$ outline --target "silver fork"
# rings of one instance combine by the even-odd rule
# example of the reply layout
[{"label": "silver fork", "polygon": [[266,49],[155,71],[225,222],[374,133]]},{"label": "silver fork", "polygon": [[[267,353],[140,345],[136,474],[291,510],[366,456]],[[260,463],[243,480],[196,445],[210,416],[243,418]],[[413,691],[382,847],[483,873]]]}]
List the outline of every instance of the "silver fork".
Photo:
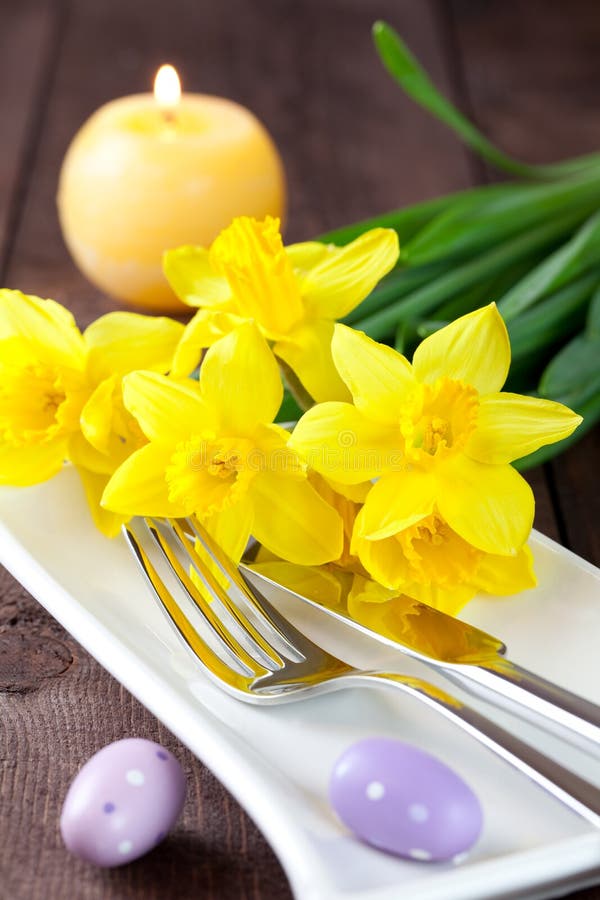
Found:
[{"label": "silver fork", "polygon": [[[255,704],[282,703],[353,686],[394,687],[433,708],[594,826],[600,827],[600,790],[502,728],[455,697],[424,680],[395,672],[359,670],[333,655],[296,629],[258,590],[247,583],[242,574],[200,524],[193,520],[146,519],[134,519],[123,529],[127,541],[156,599],[206,674],[236,699]],[[190,577],[193,570],[202,588]]]}]

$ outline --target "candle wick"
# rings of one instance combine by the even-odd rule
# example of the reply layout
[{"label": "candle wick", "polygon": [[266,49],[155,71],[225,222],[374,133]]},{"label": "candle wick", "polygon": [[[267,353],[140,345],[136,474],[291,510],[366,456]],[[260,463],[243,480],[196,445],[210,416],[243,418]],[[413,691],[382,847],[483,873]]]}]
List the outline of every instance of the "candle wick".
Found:
[{"label": "candle wick", "polygon": [[164,121],[169,124],[174,124],[176,120],[176,115],[173,109],[164,108],[161,110]]}]

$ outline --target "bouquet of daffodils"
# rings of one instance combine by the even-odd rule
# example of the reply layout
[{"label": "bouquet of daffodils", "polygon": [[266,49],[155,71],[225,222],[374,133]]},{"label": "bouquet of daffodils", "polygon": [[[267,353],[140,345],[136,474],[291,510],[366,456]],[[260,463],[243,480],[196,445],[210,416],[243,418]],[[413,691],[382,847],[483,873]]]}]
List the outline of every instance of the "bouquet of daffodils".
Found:
[{"label": "bouquet of daffodils", "polygon": [[[278,221],[238,218],[208,248],[184,247],[165,254],[165,273],[178,297],[197,310],[187,327],[171,320],[115,311],[100,318],[81,333],[69,312],[57,303],[9,290],[0,291],[0,484],[28,486],[58,474],[66,460],[77,467],[96,525],[110,537],[132,516],[197,517],[234,560],[239,560],[252,536],[262,547],[259,564],[283,576],[287,565],[313,567],[325,579],[334,572],[348,581],[348,604],[382,606],[401,594],[455,614],[475,593],[510,594],[535,585],[528,543],[534,512],[533,492],[511,462],[571,434],[582,419],[561,403],[502,391],[511,359],[507,329],[494,303],[468,313],[422,340],[410,361],[399,352],[335,321],[351,313],[398,262],[398,233],[385,227],[368,230],[342,248],[314,241],[283,247]],[[280,425],[285,383],[304,411],[293,428]]]}]

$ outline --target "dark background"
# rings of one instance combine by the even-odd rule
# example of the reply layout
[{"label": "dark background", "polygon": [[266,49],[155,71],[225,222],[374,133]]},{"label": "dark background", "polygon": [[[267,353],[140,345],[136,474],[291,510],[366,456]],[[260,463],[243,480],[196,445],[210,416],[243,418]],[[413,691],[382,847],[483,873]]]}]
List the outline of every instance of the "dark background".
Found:
[{"label": "dark background", "polygon": [[[57,299],[73,309],[81,326],[114,306],[83,279],[69,259],[59,233],[54,200],[61,159],[75,131],[101,103],[120,95],[149,90],[158,65],[169,60],[179,68],[185,89],[227,96],[250,107],[269,128],[283,155],[290,186],[288,242],[407,203],[490,179],[492,174],[437,123],[405,100],[379,65],[370,40],[370,23],[381,16],[397,27],[443,89],[504,149],[530,162],[546,162],[600,148],[600,6],[597,0],[372,0],[71,0],[3,0],[0,4],[0,284]],[[108,675],[5,573],[0,582],[0,898],[15,900],[96,900],[102,898],[125,900],[284,900],[290,897],[284,874],[256,828],[214,778]],[[93,752],[110,741],[134,734],[165,742],[183,761],[190,781],[185,815],[170,838],[147,858],[117,871],[96,871],[66,854],[57,829],[60,806],[70,779]],[[537,528],[600,565],[600,493],[597,486],[600,438],[598,429],[562,457],[529,475],[537,497]],[[599,888],[572,896],[598,900]]]}]

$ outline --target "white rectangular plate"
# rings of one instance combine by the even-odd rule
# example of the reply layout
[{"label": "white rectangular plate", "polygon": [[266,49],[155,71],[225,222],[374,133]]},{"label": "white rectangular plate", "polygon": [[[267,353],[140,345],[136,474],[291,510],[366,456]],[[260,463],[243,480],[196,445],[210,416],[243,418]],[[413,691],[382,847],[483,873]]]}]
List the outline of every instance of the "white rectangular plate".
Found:
[{"label": "white rectangular plate", "polygon": [[[264,708],[239,703],[205,680],[153,601],[122,539],[106,540],[93,528],[75,471],[67,467],[55,480],[29,489],[0,489],[0,561],[87,650],[169,728],[217,775],[257,822],[281,860],[298,900],[395,900],[401,895],[416,900],[469,900],[475,898],[559,896],[600,879],[600,834],[422,704],[393,691],[354,689],[288,705]],[[407,740],[443,758],[470,783],[484,805],[485,831],[467,861],[459,865],[409,862],[373,850],[348,836],[327,804],[327,783],[334,761],[354,740],[377,735]],[[600,703],[600,571],[537,533],[532,542],[540,584],[537,589],[515,598],[476,600],[465,609],[465,619],[505,639],[512,659]],[[356,665],[409,671],[405,657],[355,633],[293,600],[286,612],[328,647]],[[498,711],[493,716],[596,782],[600,777],[598,763]],[[427,673],[413,662],[409,670]]]}]

